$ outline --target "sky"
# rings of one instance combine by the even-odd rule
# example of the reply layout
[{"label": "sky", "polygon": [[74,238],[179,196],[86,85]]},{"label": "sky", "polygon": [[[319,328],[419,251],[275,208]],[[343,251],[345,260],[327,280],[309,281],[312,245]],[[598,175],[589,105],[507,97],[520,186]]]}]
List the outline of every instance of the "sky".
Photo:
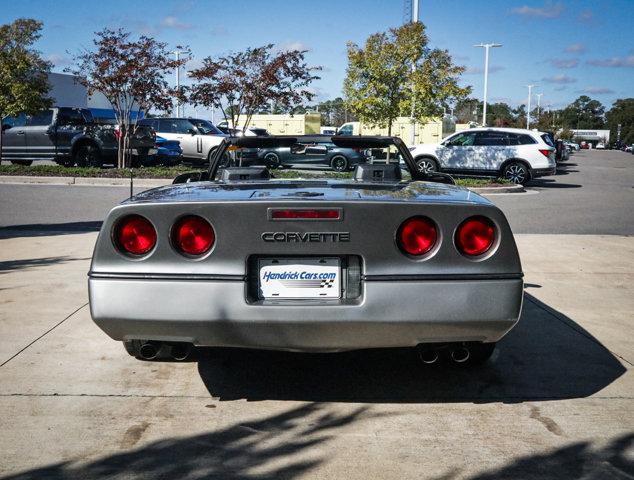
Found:
[{"label": "sky", "polygon": [[[472,46],[481,43],[501,43],[503,47],[490,50],[488,103],[503,102],[516,106],[527,101],[527,84],[534,84],[533,93],[541,93],[541,107],[561,108],[583,94],[600,100],[608,109],[617,98],[634,97],[634,29],[632,22],[634,0],[563,0],[559,1],[527,0],[419,0],[420,19],[426,26],[431,48],[447,49],[456,63],[467,67],[460,84],[473,86],[472,96],[482,99],[483,85],[484,50]],[[23,0],[4,4],[0,11],[0,23],[7,23],[21,17],[36,18],[45,24],[37,48],[55,65],[54,71],[62,71],[81,48],[90,48],[95,31],[105,28],[123,28],[139,34],[149,34],[173,47],[179,44],[190,46],[194,57],[186,68],[195,68],[202,58],[272,43],[281,49],[296,48],[309,50],[305,58],[309,64],[322,66],[321,79],[312,84],[320,101],[340,96],[347,63],[346,43],[351,41],[361,45],[370,34],[401,25],[404,21],[404,0],[286,0],[246,0],[168,1],[136,2],[128,0],[90,1],[59,0],[55,1]]]}]

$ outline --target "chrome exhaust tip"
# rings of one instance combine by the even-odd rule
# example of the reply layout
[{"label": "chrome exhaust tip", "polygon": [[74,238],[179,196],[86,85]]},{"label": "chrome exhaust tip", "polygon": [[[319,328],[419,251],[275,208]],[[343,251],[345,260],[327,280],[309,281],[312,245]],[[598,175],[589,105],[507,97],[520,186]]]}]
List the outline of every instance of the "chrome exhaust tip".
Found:
[{"label": "chrome exhaust tip", "polygon": [[438,353],[436,349],[419,347],[418,350],[419,359],[426,364],[432,364],[438,361],[439,357]]},{"label": "chrome exhaust tip", "polygon": [[171,357],[175,360],[179,361],[183,361],[187,359],[190,354],[192,349],[192,345],[187,343],[179,343],[171,346],[170,353]]},{"label": "chrome exhaust tip", "polygon": [[451,350],[450,354],[453,361],[457,363],[463,363],[467,361],[470,357],[470,353],[469,349],[463,346],[461,346]]},{"label": "chrome exhaust tip", "polygon": [[146,360],[152,360],[156,358],[160,349],[160,345],[151,342],[147,342],[142,344],[139,350],[139,353],[142,358]]}]

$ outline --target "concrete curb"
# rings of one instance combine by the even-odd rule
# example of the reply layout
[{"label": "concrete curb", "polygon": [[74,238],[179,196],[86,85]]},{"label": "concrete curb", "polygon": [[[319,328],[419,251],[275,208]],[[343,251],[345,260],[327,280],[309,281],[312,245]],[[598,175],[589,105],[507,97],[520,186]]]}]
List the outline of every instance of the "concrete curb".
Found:
[{"label": "concrete curb", "polygon": [[[60,177],[38,176],[0,176],[0,184],[40,184],[63,185],[96,186],[129,186],[130,181],[129,178],[82,177]],[[469,190],[479,194],[504,193],[525,193],[523,185],[511,185],[500,187],[479,187],[469,188]],[[171,184],[172,179],[141,179],[135,178],[133,181],[135,187],[152,188]]]},{"label": "concrete curb", "polygon": [[479,187],[469,188],[469,190],[479,194],[505,193],[525,193],[526,191],[523,185],[518,185],[514,184],[514,185],[499,187]]},{"label": "concrete curb", "polygon": [[[130,182],[130,178],[115,178],[93,177],[60,177],[38,176],[0,176],[0,184],[38,184],[61,185],[96,186],[129,186]],[[135,178],[133,181],[135,187],[144,187],[151,188],[171,184],[172,179],[143,179]]]}]

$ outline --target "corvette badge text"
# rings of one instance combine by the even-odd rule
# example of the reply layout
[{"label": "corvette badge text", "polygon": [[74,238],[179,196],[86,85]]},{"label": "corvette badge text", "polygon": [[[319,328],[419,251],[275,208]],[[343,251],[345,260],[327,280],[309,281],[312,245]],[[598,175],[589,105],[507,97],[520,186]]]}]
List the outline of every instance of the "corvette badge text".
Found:
[{"label": "corvette badge text", "polygon": [[342,242],[350,242],[350,232],[264,232],[261,236],[265,242],[288,242],[309,243]]}]

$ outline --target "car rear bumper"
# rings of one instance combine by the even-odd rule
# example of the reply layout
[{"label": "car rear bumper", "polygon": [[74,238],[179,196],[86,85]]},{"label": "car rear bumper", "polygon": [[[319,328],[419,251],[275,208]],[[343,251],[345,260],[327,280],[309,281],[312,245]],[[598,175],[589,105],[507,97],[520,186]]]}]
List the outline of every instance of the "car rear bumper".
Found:
[{"label": "car rear bumper", "polygon": [[246,284],[242,281],[129,279],[125,278],[89,278],[90,313],[96,324],[115,340],[144,339],[148,340],[189,342],[201,346],[239,347],[296,351],[337,351],[370,348],[406,347],[423,343],[469,341],[496,342],[518,322],[523,299],[523,281],[518,275],[514,278],[483,280],[367,281],[362,283],[362,293],[359,300],[302,302],[279,304],[246,301]]},{"label": "car rear bumper", "polygon": [[536,169],[532,169],[531,172],[531,177],[534,178],[538,177],[555,175],[556,173],[556,166],[553,167]]}]

